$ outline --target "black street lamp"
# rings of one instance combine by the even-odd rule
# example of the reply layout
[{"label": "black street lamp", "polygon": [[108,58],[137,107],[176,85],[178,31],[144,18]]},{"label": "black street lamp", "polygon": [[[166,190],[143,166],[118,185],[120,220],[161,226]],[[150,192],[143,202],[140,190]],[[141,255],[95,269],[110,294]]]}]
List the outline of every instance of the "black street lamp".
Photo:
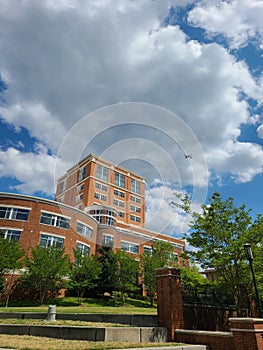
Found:
[{"label": "black street lamp", "polygon": [[248,259],[251,270],[253,281],[255,292],[256,301],[258,306],[259,313],[259,317],[261,318],[263,317],[262,312],[261,302],[259,296],[256,280],[253,267],[253,255],[250,242],[243,245],[243,246],[245,250],[247,261]]}]

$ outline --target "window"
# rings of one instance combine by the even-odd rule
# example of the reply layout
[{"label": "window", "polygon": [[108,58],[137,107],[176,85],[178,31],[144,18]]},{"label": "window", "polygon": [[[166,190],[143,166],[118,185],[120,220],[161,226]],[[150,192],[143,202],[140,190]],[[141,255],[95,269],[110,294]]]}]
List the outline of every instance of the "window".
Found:
[{"label": "window", "polygon": [[83,194],[78,194],[80,195],[77,195],[75,199],[76,201],[76,203],[82,200],[83,198]]},{"label": "window", "polygon": [[21,233],[21,230],[9,229],[0,229],[3,232],[0,232],[0,238],[2,238],[12,240],[19,241]]},{"label": "window", "polygon": [[77,222],[77,226],[76,229],[77,233],[78,233],[86,237],[90,238],[92,237],[93,229],[90,227],[80,222]]},{"label": "window", "polygon": [[122,198],[125,198],[125,193],[116,189],[114,189],[114,195],[118,196]]},{"label": "window", "polygon": [[132,201],[139,204],[141,203],[141,199],[137,197],[131,196],[131,201]]},{"label": "window", "polygon": [[90,247],[87,245],[83,243],[79,242],[77,242],[76,245],[76,249],[81,252],[81,253],[84,257],[84,255],[89,255]]},{"label": "window", "polygon": [[44,213],[41,213],[40,223],[48,225],[62,228],[67,229],[69,228],[69,225],[70,219],[65,217],[54,214],[51,214],[43,212]]},{"label": "window", "polygon": [[99,221],[97,222],[102,223],[102,210],[94,210],[93,213],[93,215],[96,221]]},{"label": "window", "polygon": [[106,198],[106,196],[96,192],[94,194],[94,198],[104,201],[106,201],[107,196]]},{"label": "window", "polygon": [[29,209],[18,208],[6,207],[0,207],[0,218],[3,219],[9,219],[16,220],[27,221],[28,219],[29,213]]},{"label": "window", "polygon": [[119,207],[124,208],[125,204],[123,201],[121,201],[114,199],[113,201],[114,205],[118,206]]},{"label": "window", "polygon": [[81,185],[77,187],[77,191],[78,193],[84,190],[84,184],[81,184]]},{"label": "window", "polygon": [[47,234],[41,234],[40,237],[40,243],[39,245],[43,247],[47,248],[51,246],[55,246],[57,248],[62,248],[64,243],[64,238],[62,237],[49,235]]},{"label": "window", "polygon": [[114,243],[114,236],[110,235],[103,234],[103,240],[102,245],[105,247],[113,247]]},{"label": "window", "polygon": [[108,181],[108,169],[105,167],[99,164],[97,164],[97,168],[96,177],[99,179],[106,181]]},{"label": "window", "polygon": [[121,249],[127,252],[129,252],[133,253],[138,254],[139,250],[138,249],[138,244],[133,243],[124,241],[121,241]]},{"label": "window", "polygon": [[118,214],[119,217],[124,218],[124,212],[120,211]]},{"label": "window", "polygon": [[138,213],[140,213],[141,209],[140,211],[140,207],[138,207],[131,205],[130,209],[131,207],[131,211]]},{"label": "window", "polygon": [[115,172],[115,185],[119,186],[120,187],[125,188],[125,176],[122,174]]},{"label": "window", "polygon": [[147,246],[144,246],[144,253],[148,255],[152,255],[152,248]]},{"label": "window", "polygon": [[130,215],[130,218],[132,221],[140,223],[141,220],[140,217],[134,215]]},{"label": "window", "polygon": [[66,185],[67,181],[65,178],[60,184],[60,188],[59,192],[60,194],[64,192],[66,188]]},{"label": "window", "polygon": [[83,180],[86,176],[86,166],[84,166],[80,168],[79,173],[79,177],[78,181],[79,181]]},{"label": "window", "polygon": [[140,182],[134,179],[130,180],[132,181],[132,192],[134,192],[138,194],[140,194]]},{"label": "window", "polygon": [[105,192],[107,192],[107,186],[104,185],[96,182],[95,184],[95,188],[96,188]]}]

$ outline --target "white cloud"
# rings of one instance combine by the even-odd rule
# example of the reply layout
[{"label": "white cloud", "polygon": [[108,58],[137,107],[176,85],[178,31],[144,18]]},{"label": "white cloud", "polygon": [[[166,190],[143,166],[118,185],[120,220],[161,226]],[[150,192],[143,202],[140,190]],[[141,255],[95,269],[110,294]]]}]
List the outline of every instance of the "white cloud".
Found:
[{"label": "white cloud", "polygon": [[[76,124],[83,116],[105,106],[120,102],[135,101],[158,105],[168,109],[177,114],[191,128],[204,154],[197,153],[191,138],[182,135],[174,140],[178,145],[171,148],[169,141],[164,141],[159,134],[147,130],[138,142],[131,144],[128,140],[139,137],[134,130],[122,132],[128,142],[120,144],[113,140],[111,144],[109,135],[94,148],[116,160],[120,154],[128,156],[132,147],[131,157],[142,157],[142,149],[148,145],[145,154],[149,163],[154,164],[155,169],[162,169],[165,177],[201,187],[208,181],[205,167],[200,166],[200,157],[204,155],[210,168],[219,174],[230,173],[236,181],[249,181],[263,169],[262,149],[252,144],[237,142],[241,124],[249,123],[255,118],[250,116],[248,102],[242,97],[243,93],[260,105],[263,96],[262,79],[255,80],[244,62],[240,62],[223,47],[217,44],[201,44],[188,38],[178,26],[161,27],[171,4],[176,5],[179,1],[131,1],[119,0],[114,2],[108,0],[100,1],[1,1],[0,26],[0,55],[2,76],[10,84],[4,95],[5,102],[0,111],[3,118],[18,129],[23,126],[29,130],[31,136],[36,138],[55,154],[67,133],[71,135],[66,151],[64,162],[78,161],[92,133],[99,138],[98,131],[112,131],[114,135],[119,135],[119,129],[110,129],[117,116],[123,121],[121,114],[104,114],[103,119],[99,119],[100,111],[91,116],[90,123],[74,134]],[[237,1],[223,2],[217,7],[218,2],[198,1],[188,18],[196,25],[205,27],[210,34],[221,33],[228,36],[232,46],[239,47],[256,33],[261,38],[262,31],[261,16],[261,1],[244,1],[237,6]],[[35,189],[51,193],[54,172],[53,157],[44,152],[24,153],[10,149],[2,153],[4,166],[3,176],[13,175],[22,182],[20,189],[32,193]],[[136,114],[137,122],[140,118],[153,127],[156,120],[162,122],[162,117],[157,114],[146,115],[145,109],[141,116]],[[149,146],[149,141],[153,142],[165,156],[155,157],[154,151]],[[38,173],[43,175],[42,183],[35,179],[33,169],[37,165]],[[185,152],[194,154],[191,162],[186,162],[181,155]],[[173,175],[167,166],[169,157],[175,165]],[[177,126],[175,122],[163,126],[175,132]],[[163,215],[171,210],[164,205]],[[27,170],[22,172],[22,160]],[[180,1],[185,4],[191,1]]]},{"label": "white cloud", "polygon": [[251,38],[255,42],[257,41],[261,47],[263,40],[263,25],[262,21],[263,15],[263,2],[260,0],[232,0],[228,1],[208,0],[201,0],[197,5],[190,13],[188,17],[189,22],[193,25],[204,28],[210,36],[214,36],[220,34],[225,36],[229,41],[230,47],[234,48],[238,48],[246,45]]}]

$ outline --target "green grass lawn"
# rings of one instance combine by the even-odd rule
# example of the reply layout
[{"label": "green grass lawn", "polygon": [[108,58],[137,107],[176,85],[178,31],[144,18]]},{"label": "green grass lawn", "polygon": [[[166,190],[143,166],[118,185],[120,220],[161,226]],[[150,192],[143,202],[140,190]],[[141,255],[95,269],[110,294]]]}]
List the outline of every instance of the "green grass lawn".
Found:
[{"label": "green grass lawn", "polygon": [[156,306],[152,308],[147,300],[139,300],[127,298],[124,306],[121,306],[119,302],[117,302],[112,299],[101,299],[89,298],[83,299],[82,305],[78,305],[77,298],[71,297],[67,297],[62,299],[50,300],[47,304],[38,306],[34,306],[35,302],[29,302],[31,301],[15,303],[10,302],[10,306],[6,307],[4,305],[0,306],[0,312],[47,312],[48,305],[57,305],[56,309],[57,313],[102,313],[125,314],[156,314],[157,312]]}]

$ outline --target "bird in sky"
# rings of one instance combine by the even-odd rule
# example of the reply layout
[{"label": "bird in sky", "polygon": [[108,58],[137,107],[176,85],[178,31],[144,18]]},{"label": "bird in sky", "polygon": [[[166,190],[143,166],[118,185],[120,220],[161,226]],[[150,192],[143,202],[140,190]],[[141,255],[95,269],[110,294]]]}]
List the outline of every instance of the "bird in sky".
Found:
[{"label": "bird in sky", "polygon": [[184,155],[185,159],[191,159],[192,157],[192,155],[190,154],[186,154]]}]

